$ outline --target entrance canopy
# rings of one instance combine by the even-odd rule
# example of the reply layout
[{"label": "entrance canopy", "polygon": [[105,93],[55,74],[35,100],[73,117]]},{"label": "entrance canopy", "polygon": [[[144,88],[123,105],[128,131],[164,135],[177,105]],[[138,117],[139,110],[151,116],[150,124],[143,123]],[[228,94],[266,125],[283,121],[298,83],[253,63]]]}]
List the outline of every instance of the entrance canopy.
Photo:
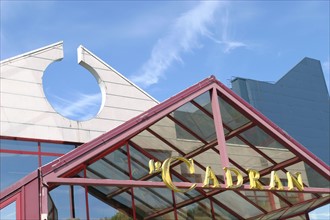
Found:
[{"label": "entrance canopy", "polygon": [[[295,217],[308,220],[308,212],[330,202],[329,176],[330,172],[329,167],[255,109],[211,76],[204,80],[96,139],[79,147],[40,169],[36,178],[40,179],[41,205],[40,216],[55,217],[60,210],[54,211],[57,204],[52,204],[48,193],[60,185],[83,185],[86,194],[91,194],[103,202],[125,213],[135,219],[281,219]],[[2,201],[8,198],[24,184],[20,183],[6,191],[1,197]],[[87,218],[89,211],[88,200],[86,200]]]}]

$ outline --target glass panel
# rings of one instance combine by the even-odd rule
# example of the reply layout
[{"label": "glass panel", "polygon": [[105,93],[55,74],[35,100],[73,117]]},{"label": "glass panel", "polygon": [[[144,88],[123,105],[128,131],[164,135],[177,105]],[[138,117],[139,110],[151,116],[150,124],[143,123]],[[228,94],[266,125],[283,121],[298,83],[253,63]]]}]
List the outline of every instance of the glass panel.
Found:
[{"label": "glass panel", "polygon": [[214,202],[213,203],[214,212],[215,218],[217,220],[231,220],[238,219],[232,215],[224,209],[219,206]]},{"label": "glass panel", "polygon": [[205,170],[202,169],[195,165],[195,172],[194,174],[190,174],[188,169],[185,163],[180,163],[180,164],[172,168],[180,175],[180,178],[178,178],[180,182],[187,182],[198,183],[202,183],[205,175]]},{"label": "glass panel", "polygon": [[236,213],[238,213],[241,217],[246,218],[252,217],[257,215],[262,214],[262,212],[246,200],[233,191],[224,191],[212,197],[218,200],[217,201],[223,204],[229,208],[234,209]]},{"label": "glass panel", "polygon": [[291,153],[288,149],[285,149],[283,145],[280,144],[262,130],[258,127],[254,127],[240,134],[245,139],[250,143],[255,146],[265,154],[277,163],[281,163],[282,162],[293,158],[296,157],[295,154]]},{"label": "glass panel", "polygon": [[[200,195],[200,193],[196,190],[191,190],[191,191],[184,193],[175,193],[175,200],[177,204],[191,199]],[[182,182],[182,180],[181,180],[177,177],[176,176],[172,176],[173,183],[174,182]]]},{"label": "glass panel", "polygon": [[[329,200],[330,198],[330,197],[328,194],[323,197],[318,199],[312,204],[311,208],[312,210],[315,206],[316,207],[327,200]],[[326,210],[330,210],[330,206],[330,204],[327,205],[321,206],[320,209],[322,209],[322,207],[325,208],[329,208],[329,209]]]},{"label": "glass panel", "polygon": [[171,191],[165,188],[145,188],[139,187],[141,188],[134,188],[135,206],[136,206],[137,214],[140,216],[145,217],[152,214],[153,213],[162,210],[166,208],[173,207],[172,195]]},{"label": "glass panel", "polygon": [[[319,205],[324,202],[326,202],[321,199],[318,199],[310,208],[311,212],[309,213],[310,219],[319,219],[327,217],[329,217],[330,204],[329,203],[320,207],[316,208],[318,209],[313,210],[313,209]],[[329,199],[330,198],[328,195],[327,199]]]},{"label": "glass panel", "polygon": [[[330,179],[324,177],[317,172],[311,167],[307,164],[303,162],[300,163],[298,164],[300,167],[304,167],[305,168],[304,172],[305,170],[307,177],[307,181],[303,180],[303,182],[307,184],[309,187],[326,188],[330,188]],[[291,169],[291,167],[287,168],[290,169]],[[302,165],[301,163],[302,163],[304,164]]]},{"label": "glass panel", "polygon": [[267,211],[272,211],[276,209],[274,202],[274,198],[271,192],[265,191],[254,191],[250,190],[252,191],[243,191],[242,193],[250,200],[259,206]]},{"label": "glass panel", "polygon": [[194,99],[195,102],[205,109],[210,113],[212,114],[212,108],[210,98],[210,92],[208,92],[210,91],[206,92]]},{"label": "glass panel", "polygon": [[[38,168],[38,156],[34,155],[24,155],[16,154],[0,153],[0,173],[1,185],[0,189],[1,191],[25,176]],[[21,164],[24,164],[24,166],[18,166],[18,161],[20,165]]]},{"label": "glass panel", "polygon": [[[286,200],[290,202],[291,204],[295,205],[299,203],[301,203],[308,200],[316,199],[316,196],[311,193],[306,193],[298,191],[294,192],[294,191],[290,192],[277,192],[277,194],[281,196]],[[281,208],[282,206],[283,208],[286,204],[285,205],[284,201],[280,201]]]},{"label": "glass panel", "polygon": [[289,150],[285,149],[267,148],[262,147],[258,147],[261,151],[277,163],[280,163],[293,158],[296,157],[295,154],[291,153]]},{"label": "glass panel", "polygon": [[75,147],[74,145],[63,144],[47,143],[41,143],[41,151],[44,152],[61,153],[65,154],[66,153],[76,148]]},{"label": "glass panel", "polygon": [[[212,118],[207,115],[202,111],[194,105],[191,103],[186,103],[186,104],[182,106],[173,112],[173,117],[179,121],[196,134],[201,138],[206,141],[209,142],[215,139],[216,137],[214,122]],[[181,139],[187,139],[187,137],[184,137],[182,134],[178,132],[177,137]]]},{"label": "glass panel", "polygon": [[74,203],[75,213],[75,217],[79,219],[87,219],[86,214],[87,209],[86,211],[87,206],[85,194],[85,188],[80,186],[74,186]]},{"label": "glass panel", "polygon": [[132,176],[134,180],[140,179],[141,178],[149,174],[149,169],[148,164],[150,159],[144,155],[140,152],[135,149],[135,148],[130,146],[131,167],[132,172]]},{"label": "glass panel", "polygon": [[[110,197],[106,194],[103,194],[99,189],[103,187],[108,188],[112,188],[105,186],[88,186],[88,201],[90,217],[92,219],[104,219],[112,217],[113,218],[119,217],[123,217],[123,219],[127,215],[132,217],[131,201],[130,203],[132,197],[129,193],[120,191],[114,192],[114,195]],[[120,210],[124,213],[118,213],[118,210]],[[126,190],[130,193],[130,188]],[[120,190],[123,188],[116,188]]]},{"label": "glass panel", "polygon": [[297,216],[291,218],[286,219],[288,220],[306,220],[306,216],[304,214],[300,216]]},{"label": "glass panel", "polygon": [[54,203],[54,205],[57,209],[58,215],[58,219],[69,219],[71,218],[70,211],[70,201],[69,186],[60,186],[50,191],[50,196],[51,196]]},{"label": "glass panel", "polygon": [[[187,153],[203,145],[203,144],[194,137],[180,126],[175,124],[173,121],[166,117],[165,117],[152,126],[150,128],[159,135],[172,145],[184,152]],[[168,149],[174,150],[168,146],[167,145],[167,150]],[[165,143],[160,143],[163,144]]]},{"label": "glass panel", "polygon": [[[219,176],[222,176],[223,172],[223,170],[221,164],[220,155],[216,153],[211,149],[200,153],[192,158],[194,161],[195,172],[194,174],[190,174],[188,169],[185,163],[181,163],[177,166],[173,167],[173,169],[186,178],[191,182],[196,183],[201,183],[204,181],[206,169],[207,166],[210,166],[218,178],[219,183],[223,182],[223,179]],[[196,165],[200,163],[200,166]]]},{"label": "glass panel", "polygon": [[235,146],[239,147],[244,146],[249,146],[247,145],[242,141],[238,138],[236,137],[232,137],[234,138],[231,138],[227,140],[226,141],[227,144],[233,146],[233,147]]},{"label": "glass panel", "polygon": [[240,134],[243,137],[255,146],[259,147],[276,148],[284,149],[285,147],[279,143],[257,126],[255,126]]},{"label": "glass panel", "polygon": [[42,165],[48,164],[49,163],[58,158],[60,157],[57,156],[41,156]]},{"label": "glass panel", "polygon": [[[111,220],[132,220],[134,219],[130,217],[125,213],[121,211],[117,211],[115,215],[111,218],[108,219]],[[101,218],[98,220],[109,220],[106,218]]]},{"label": "glass panel", "polygon": [[[106,195],[110,195],[109,194],[114,192],[118,190],[119,189],[121,189],[117,187],[105,186],[93,186],[93,188]],[[96,175],[98,174],[93,173],[93,171],[89,170],[87,170],[86,175],[87,178],[100,179],[106,179],[102,176],[99,176],[102,174]],[[78,175],[82,177],[83,177],[83,173],[82,172]]]},{"label": "glass panel", "polygon": [[0,149],[16,150],[25,151],[33,151],[38,152],[38,142],[22,141],[12,140],[0,139]]},{"label": "glass panel", "polygon": [[234,130],[249,122],[249,120],[235,109],[225,101],[222,98],[218,97],[220,108],[221,115],[223,123],[225,123],[230,129]]},{"label": "glass panel", "polygon": [[131,141],[147,151],[159,160],[159,161],[163,161],[169,157],[171,157],[174,150],[172,149],[167,145],[163,142],[147,131],[143,131],[131,139]]},{"label": "glass panel", "polygon": [[123,146],[123,147],[111,153],[90,165],[89,165],[87,169],[91,172],[98,176],[102,177],[102,179],[110,179],[123,180],[127,180],[129,179],[128,166],[128,162],[126,150],[126,146]]},{"label": "glass panel", "polygon": [[[117,202],[118,202],[125,207],[130,208],[131,210],[132,206],[132,199],[131,194],[127,192],[124,192],[120,194],[115,196],[112,199]],[[128,190],[129,192],[131,191],[129,190]]]},{"label": "glass panel", "polygon": [[[230,159],[232,160],[245,169],[249,169],[262,170],[269,167],[273,165],[273,164],[266,159],[249,146],[240,144],[236,144],[228,143],[229,142],[237,142],[235,141],[230,141],[231,139],[227,141],[227,151]],[[240,173],[244,174],[243,172]],[[232,166],[234,166],[233,163]]]},{"label": "glass panel", "polygon": [[260,219],[264,220],[277,219],[279,219],[280,216],[282,216],[282,214],[286,212],[286,209],[278,211],[277,212],[266,215]]},{"label": "glass panel", "polygon": [[89,212],[90,219],[111,219],[111,218],[115,219],[119,217],[118,215],[123,215],[123,213],[119,212],[115,209],[113,208],[109,205],[103,202],[97,198],[90,194],[88,194],[88,198]]},{"label": "glass panel", "polygon": [[302,214],[310,207],[313,202],[314,201],[309,201],[311,202],[307,202],[303,204],[297,205],[288,209],[288,211],[282,216],[280,217],[282,218],[286,218],[284,217],[290,216],[301,213]]},{"label": "glass panel", "polygon": [[174,211],[167,213],[161,216],[155,217],[152,219],[159,220],[173,220],[175,219],[175,215]]},{"label": "glass panel", "polygon": [[212,220],[212,214],[210,206],[210,200],[208,199],[203,199],[205,200],[198,201],[186,206],[179,209],[177,209],[178,219],[179,220],[195,219],[196,220]]},{"label": "glass panel", "polygon": [[53,201],[50,195],[48,195],[48,219],[46,220],[57,220],[58,218],[58,214],[56,206],[55,206]]},{"label": "glass panel", "polygon": [[12,202],[12,203],[8,205],[1,209],[0,210],[0,219],[7,220],[16,220],[16,202]]}]

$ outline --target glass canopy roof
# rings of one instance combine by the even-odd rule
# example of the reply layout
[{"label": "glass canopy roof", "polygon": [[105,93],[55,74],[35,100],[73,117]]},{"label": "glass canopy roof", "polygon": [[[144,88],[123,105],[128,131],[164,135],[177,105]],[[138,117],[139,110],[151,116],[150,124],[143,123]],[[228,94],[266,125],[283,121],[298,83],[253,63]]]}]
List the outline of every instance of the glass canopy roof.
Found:
[{"label": "glass canopy roof", "polygon": [[[308,218],[306,213],[329,202],[329,167],[313,155],[279,128],[245,102],[213,77],[210,77],[173,97],[113,130],[67,154],[41,169],[44,181],[48,186],[50,191],[60,185],[78,185],[85,186],[86,193],[91,194],[105,203],[118,209],[135,219],[276,219],[294,217],[304,219]],[[189,173],[189,167],[181,160],[173,160],[170,167],[171,180],[177,188],[186,190],[194,183],[198,184],[193,190],[186,192],[175,192],[164,184],[161,172],[150,172],[150,161],[164,163],[167,158],[178,158],[193,159],[194,174]],[[305,190],[299,190],[296,184],[293,190],[289,190],[287,172],[291,173],[300,172]],[[275,171],[284,188],[279,190],[269,188],[272,178],[272,171]],[[263,187],[253,189],[248,169],[258,171],[258,181]],[[230,172],[235,187],[230,188],[224,167],[234,170]],[[239,185],[237,172],[241,174],[243,183]],[[213,172],[214,178],[206,172],[209,167]],[[209,186],[202,185],[205,180],[210,180]],[[220,187],[213,187],[217,179]]]}]

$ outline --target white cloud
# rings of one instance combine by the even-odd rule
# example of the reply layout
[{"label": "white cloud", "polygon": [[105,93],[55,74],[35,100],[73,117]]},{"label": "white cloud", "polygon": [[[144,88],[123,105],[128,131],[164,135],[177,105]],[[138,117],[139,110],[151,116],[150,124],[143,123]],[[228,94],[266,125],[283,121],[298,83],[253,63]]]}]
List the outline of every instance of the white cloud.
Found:
[{"label": "white cloud", "polygon": [[[206,37],[212,40],[216,43],[223,45],[223,53],[228,53],[237,48],[244,47],[248,48],[248,45],[242,42],[230,39],[229,35],[229,24],[230,26],[228,11],[226,8],[227,3],[219,1],[202,1],[197,6],[176,19],[169,32],[167,35],[160,39],[158,41],[153,48],[150,59],[143,64],[138,73],[131,77],[131,80],[143,87],[147,87],[158,82],[160,78],[164,77],[166,70],[175,62],[183,62],[181,56],[183,52],[188,52],[201,47],[200,38],[202,37]],[[221,33],[220,40],[213,36],[214,34],[209,30],[210,26],[220,25]],[[220,16],[222,17],[221,22],[217,22],[218,17],[215,17],[217,11],[219,11]]]},{"label": "white cloud", "polygon": [[70,100],[62,98],[57,96],[53,96],[54,100],[52,101],[52,105],[57,112],[66,117],[75,120],[82,121],[90,119],[95,116],[98,112],[100,108],[101,98],[101,93],[91,94],[85,94],[77,93],[75,96],[75,100]]},{"label": "white cloud", "polygon": [[152,51],[150,59],[144,64],[138,73],[131,78],[133,81],[145,87],[157,83],[159,78],[163,77],[164,73],[174,61],[182,62],[180,54],[201,46],[198,41],[198,37],[210,35],[207,26],[213,22],[215,12],[219,7],[224,5],[224,2],[210,1],[206,1],[200,3],[194,8],[184,14],[177,19],[166,36],[158,40]]},{"label": "white cloud", "polygon": [[223,14],[221,24],[221,39],[219,40],[215,38],[211,35],[211,34],[207,36],[215,42],[223,45],[224,46],[223,51],[225,53],[229,53],[233,50],[237,48],[244,47],[248,48],[248,45],[242,42],[233,40],[230,38],[229,29],[230,24],[229,17],[229,13],[227,9],[225,9],[224,11],[223,9]]}]

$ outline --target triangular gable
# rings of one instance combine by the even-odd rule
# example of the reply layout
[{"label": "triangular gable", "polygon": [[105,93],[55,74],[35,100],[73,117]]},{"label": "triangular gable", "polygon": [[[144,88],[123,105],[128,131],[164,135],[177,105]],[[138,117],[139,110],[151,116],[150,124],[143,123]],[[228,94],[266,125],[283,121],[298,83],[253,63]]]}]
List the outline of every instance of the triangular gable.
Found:
[{"label": "triangular gable", "polygon": [[[218,81],[212,76],[191,87],[109,132],[67,154],[42,168],[43,182],[51,188],[61,184],[88,185],[89,192],[111,205],[116,204],[116,207],[138,218],[151,219],[174,212],[184,217],[188,217],[187,207],[195,203],[205,215],[210,215],[217,219],[226,218],[251,219],[260,218],[285,218],[301,215],[329,202],[329,167],[317,158],[278,127]],[[170,194],[161,179],[161,174],[149,172],[148,162],[152,159],[162,163],[170,157],[179,157],[194,160],[195,173],[191,175],[182,161],[173,161],[170,171],[175,187],[186,189],[196,182],[196,189],[189,192]],[[302,192],[297,189],[299,184],[291,191],[287,187],[287,171],[293,174],[296,170],[302,173],[302,180],[305,188]],[[236,188],[235,174],[232,188],[228,188],[229,177],[225,178],[226,174],[224,167],[238,171],[242,176],[243,184]],[[282,190],[268,190],[272,171],[276,171],[284,186]],[[261,188],[250,189],[252,185],[247,169],[259,171]],[[210,168],[215,174],[209,186],[205,186],[205,171]],[[135,200],[135,209],[124,202],[129,198]],[[219,187],[214,188],[214,177],[219,181]],[[209,212],[211,205],[213,212]]]}]

